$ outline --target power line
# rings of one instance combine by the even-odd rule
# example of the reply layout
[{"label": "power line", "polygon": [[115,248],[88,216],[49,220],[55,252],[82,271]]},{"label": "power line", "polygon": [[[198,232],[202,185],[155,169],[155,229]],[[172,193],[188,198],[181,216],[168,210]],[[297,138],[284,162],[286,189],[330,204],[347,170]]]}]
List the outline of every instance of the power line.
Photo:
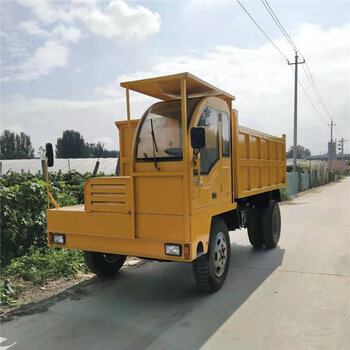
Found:
[{"label": "power line", "polygon": [[[278,27],[289,43],[295,51],[299,52],[300,56],[305,60],[305,58],[292,40],[275,13],[269,4],[267,0],[261,0],[265,8],[268,12]],[[333,119],[326,106],[318,89],[312,74],[307,63],[306,64],[306,70],[304,66],[302,66],[302,67],[309,82],[311,87],[323,109],[331,121],[333,121]],[[303,90],[305,90],[304,87]],[[320,114],[319,111],[318,114]]]},{"label": "power line", "polygon": [[338,126],[336,124],[335,130],[337,134],[339,137],[340,138],[342,138],[342,136],[339,129],[338,130]]},{"label": "power line", "polygon": [[[278,27],[289,43],[295,51],[299,52],[300,56],[305,60],[304,57],[291,38],[276,15],[271,7],[266,0],[261,0],[266,9],[275,22]],[[333,121],[333,119],[327,109],[320,94],[307,63],[306,64],[307,70],[303,67],[305,73],[309,81],[310,85],[322,107],[325,111],[328,117]],[[239,0],[236,0],[241,7],[249,17],[252,21],[269,41],[275,48],[284,59],[288,62],[288,58],[286,56],[270,38],[265,32],[260,25],[256,22],[252,16]],[[297,80],[305,95],[314,109],[317,114],[321,119],[324,122],[328,125],[328,122],[322,115],[316,107],[299,78]],[[292,67],[291,68],[294,74],[294,71]]]},{"label": "power line", "polygon": [[[330,120],[334,120],[333,119],[328,110],[322,98],[315,82],[312,75],[307,63],[306,64],[306,69],[303,67],[305,73],[309,81],[311,86],[312,86],[316,96],[317,97],[325,112],[330,119]],[[307,69],[307,73],[306,71]]]},{"label": "power line", "polygon": [[256,21],[254,19],[250,14],[239,0],[236,0],[249,17],[253,22],[259,29],[270,42],[278,51],[280,54],[281,55],[288,61],[288,59],[283,53],[277,46],[269,37]]},{"label": "power line", "polygon": [[[302,89],[305,95],[316,112],[319,117],[328,125],[328,122],[322,115],[316,107],[314,103],[312,101],[310,97],[306,91],[306,90],[301,82],[298,77],[298,83]],[[293,72],[294,75],[294,69],[290,66]]]},{"label": "power line", "polygon": [[261,1],[268,12],[287,40],[293,48],[294,50],[299,52],[300,56],[304,59],[303,55],[300,52],[286,31],[271,7],[266,0],[261,0]]}]

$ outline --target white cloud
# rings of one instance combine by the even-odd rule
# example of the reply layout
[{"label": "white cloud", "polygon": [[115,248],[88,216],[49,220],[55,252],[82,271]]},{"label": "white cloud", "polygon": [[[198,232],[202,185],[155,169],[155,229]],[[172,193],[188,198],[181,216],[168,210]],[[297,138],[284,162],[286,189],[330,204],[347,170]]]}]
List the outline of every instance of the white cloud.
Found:
[{"label": "white cloud", "polygon": [[[19,0],[22,5],[30,8],[36,19],[22,22],[19,28],[30,37],[19,40],[9,40],[6,49],[5,61],[2,69],[3,73],[2,82],[13,81],[28,81],[41,78],[51,73],[54,69],[66,66],[68,62],[69,50],[69,44],[76,43],[82,36],[81,30],[75,27],[79,25],[84,27],[90,32],[96,35],[107,38],[142,39],[158,31],[160,27],[160,15],[142,6],[133,7],[122,0],[110,0],[107,4],[92,0],[92,1],[75,0],[71,2],[61,1],[56,2],[45,0]],[[35,49],[27,50],[22,47],[26,41],[32,37],[42,38],[43,43]],[[13,56],[18,59],[15,63],[10,61]],[[9,34],[3,34],[3,36],[12,36]]]},{"label": "white cloud", "polygon": [[[201,54],[196,52],[176,57],[156,57],[153,66],[148,70],[120,76],[115,81],[104,86],[98,86],[95,91],[109,97],[120,96],[121,90],[119,86],[120,82],[170,74],[188,71],[226,91],[235,95],[237,99],[233,106],[239,110],[240,123],[256,129],[278,135],[283,133],[287,133],[287,144],[292,145],[293,127],[293,107],[294,77],[292,71],[271,45],[268,43],[260,47],[245,49],[229,46],[219,46]],[[347,38],[350,36],[350,26],[325,30],[315,25],[305,24],[294,34],[293,39],[307,59],[310,68],[328,109],[344,134],[348,133],[350,138],[350,122],[348,116],[350,104],[349,100],[350,88],[350,68],[349,64],[350,52]],[[313,153],[326,150],[329,137],[329,129],[316,113],[305,96],[303,91],[299,87],[299,116],[298,143],[312,149]],[[301,82],[316,105],[322,110],[306,79],[303,69],[299,65],[299,75]],[[278,39],[275,43],[285,52],[292,51],[286,42]],[[324,118],[328,117],[323,112]]]},{"label": "white cloud", "polygon": [[109,38],[117,37],[134,38],[144,38],[159,31],[160,25],[160,17],[158,13],[154,13],[142,6],[132,7],[122,0],[112,0],[103,12],[96,8],[82,16],[86,26],[89,30],[95,34]]},{"label": "white cloud", "polygon": [[76,42],[80,39],[81,35],[81,31],[79,29],[72,27],[67,27],[62,24],[55,26],[51,31],[40,28],[37,21],[25,21],[20,24],[20,27],[28,34],[32,36],[37,36],[42,37],[48,39],[65,42]]},{"label": "white cloud", "polygon": [[45,37],[48,36],[49,32],[43,29],[38,26],[38,22],[36,21],[30,20],[32,21],[26,21],[21,23],[20,26],[25,32],[31,35],[37,36],[41,36]]},{"label": "white cloud", "polygon": [[21,29],[31,36],[36,36],[46,40],[32,52],[25,50],[18,51],[19,44],[14,46],[15,42],[11,43],[7,51],[15,49],[14,54],[21,58],[16,62],[11,62],[4,64],[2,82],[13,81],[31,81],[49,75],[54,69],[66,66],[68,62],[69,52],[68,44],[77,42],[81,36],[81,31],[73,27],[68,27],[62,24],[55,26],[51,31],[40,28],[37,21],[27,21],[20,24]]},{"label": "white cloud", "polygon": [[49,74],[53,69],[63,67],[67,64],[69,53],[68,48],[62,44],[54,41],[48,40],[41,46],[37,48],[31,56],[16,64],[6,66],[6,74],[2,80],[5,82],[14,80],[21,81],[28,81],[40,78]]},{"label": "white cloud", "polygon": [[100,94],[108,98],[113,98],[120,97],[122,92],[119,85],[120,82],[118,78],[115,82],[103,85],[96,86],[95,88],[95,92],[98,94]]},{"label": "white cloud", "polygon": [[22,5],[29,7],[38,19],[44,24],[60,22],[71,23],[77,21],[83,24],[87,30],[96,35],[107,38],[114,38],[118,37],[126,39],[134,38],[138,39],[142,39],[159,31],[161,21],[158,13],[154,12],[143,6],[132,6],[123,0],[110,0],[106,6],[104,2],[75,0],[69,3],[65,2],[50,2],[47,0],[39,0],[31,1],[21,0]]},{"label": "white cloud", "polygon": [[[236,96],[234,107],[238,109],[240,124],[269,133],[279,135],[286,132],[288,145],[292,145],[293,117],[293,97],[294,81],[292,71],[269,43],[260,47],[246,49],[230,46],[220,46],[203,53],[194,52],[175,57],[156,57],[153,65],[146,70],[120,76],[104,86],[97,87],[96,92],[108,97],[94,100],[84,100],[76,101],[17,97],[4,102],[2,110],[3,126],[16,124],[20,125],[26,133],[30,134],[36,148],[48,140],[55,142],[65,129],[79,130],[88,142],[105,137],[117,142],[117,131],[114,127],[114,120],[125,119],[125,92],[119,85],[120,81],[130,80],[188,71]],[[347,39],[350,34],[350,26],[324,30],[318,26],[304,25],[292,37],[308,61],[315,80],[327,106],[343,134],[344,138],[350,138],[349,101],[350,88],[349,45]],[[316,114],[299,88],[299,128],[298,139],[299,143],[311,149],[313,154],[326,151],[329,137],[329,128]],[[151,104],[152,100],[135,93],[131,95],[131,118],[139,118],[147,107]],[[300,80],[307,89],[315,104],[319,105],[310,88],[300,66]],[[289,50],[285,42],[275,41],[285,51]]]},{"label": "white cloud", "polygon": [[61,24],[57,26],[52,30],[51,36],[56,39],[59,40],[76,43],[80,38],[81,36],[81,31],[73,27],[67,27]]}]

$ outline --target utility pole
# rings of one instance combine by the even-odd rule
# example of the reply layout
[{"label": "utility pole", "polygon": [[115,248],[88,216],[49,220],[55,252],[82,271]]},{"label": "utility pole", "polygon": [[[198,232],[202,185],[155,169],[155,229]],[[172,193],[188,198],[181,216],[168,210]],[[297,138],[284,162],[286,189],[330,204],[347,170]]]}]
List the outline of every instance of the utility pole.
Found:
[{"label": "utility pole", "polygon": [[331,142],[333,142],[333,127],[336,126],[336,123],[332,120],[330,124],[327,125],[330,126],[331,126]]},{"label": "utility pole", "polygon": [[302,64],[305,63],[305,58],[302,62],[298,62],[298,55],[296,50],[295,53],[295,62],[290,63],[288,60],[288,65],[295,65],[295,71],[294,69],[295,75],[294,98],[294,126],[293,147],[293,172],[296,172],[297,166],[297,100],[298,94],[297,96],[298,76],[298,64]]},{"label": "utility pole", "polygon": [[340,141],[341,147],[341,170],[343,173],[344,169],[344,139],[343,137]]},{"label": "utility pole", "polygon": [[344,143],[350,141],[350,140],[346,140],[343,138],[338,142],[340,143],[340,147],[342,147],[338,150],[341,150],[341,158],[342,156],[341,163],[341,170],[344,171]]},{"label": "utility pole", "polygon": [[[333,127],[336,126],[336,123],[332,120],[330,124],[327,125],[331,127],[331,137],[330,144],[328,152],[329,152],[329,167],[331,171],[332,169],[332,163],[334,150],[333,143]],[[335,149],[335,155],[336,153],[336,147]]]}]

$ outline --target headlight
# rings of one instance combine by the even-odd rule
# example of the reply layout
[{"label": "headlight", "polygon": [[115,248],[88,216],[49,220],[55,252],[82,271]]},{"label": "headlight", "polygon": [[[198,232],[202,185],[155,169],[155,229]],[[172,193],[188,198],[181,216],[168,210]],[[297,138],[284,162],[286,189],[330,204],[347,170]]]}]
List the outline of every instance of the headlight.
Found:
[{"label": "headlight", "polygon": [[52,236],[52,240],[54,244],[65,244],[65,235],[61,234],[53,234]]},{"label": "headlight", "polygon": [[175,244],[165,244],[165,253],[166,255],[177,256],[181,256],[181,245]]}]

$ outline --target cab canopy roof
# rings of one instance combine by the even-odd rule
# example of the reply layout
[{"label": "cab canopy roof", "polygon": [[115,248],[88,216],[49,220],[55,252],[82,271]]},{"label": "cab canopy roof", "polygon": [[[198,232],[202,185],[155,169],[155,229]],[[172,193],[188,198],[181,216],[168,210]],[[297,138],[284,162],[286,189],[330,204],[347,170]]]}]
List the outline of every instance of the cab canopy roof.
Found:
[{"label": "cab canopy roof", "polygon": [[173,75],[164,76],[153,78],[133,81],[123,82],[120,85],[125,88],[165,101],[177,100],[181,99],[181,81],[184,77],[186,80],[186,90],[188,99],[189,98],[211,96],[216,96],[225,100],[230,99],[235,100],[234,96],[225,92],[187,72]]}]

